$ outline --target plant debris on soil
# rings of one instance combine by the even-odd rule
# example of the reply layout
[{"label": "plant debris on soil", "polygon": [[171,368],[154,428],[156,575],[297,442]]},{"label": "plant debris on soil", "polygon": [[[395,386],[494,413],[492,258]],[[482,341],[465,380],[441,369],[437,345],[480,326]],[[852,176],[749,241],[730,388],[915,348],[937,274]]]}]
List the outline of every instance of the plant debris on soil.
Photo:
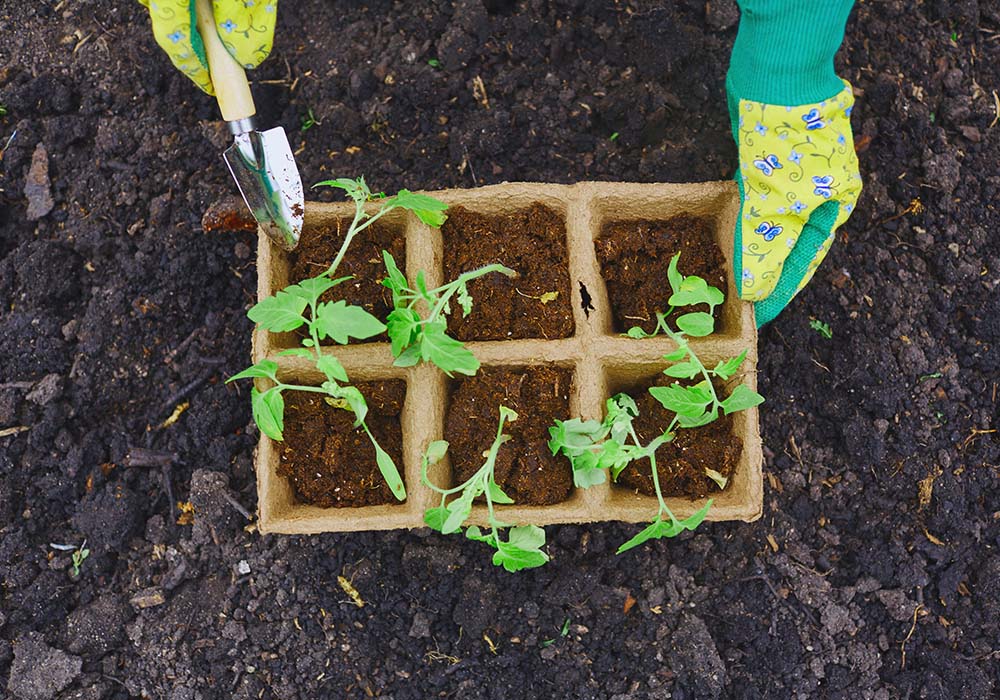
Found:
[{"label": "plant debris on soil", "polygon": [[[300,501],[323,508],[388,504],[398,502],[377,467],[375,448],[362,428],[354,426],[355,416],[351,411],[329,405],[323,395],[298,391],[287,391],[285,397],[286,404],[284,439],[280,446],[281,452],[277,475],[289,479]],[[366,421],[374,436],[400,468],[402,464],[402,431],[400,419],[406,388],[404,380],[358,383],[356,387],[364,395],[369,408]]]},{"label": "plant debris on soil", "polygon": [[507,423],[503,431],[512,438],[503,444],[496,459],[494,477],[497,484],[519,505],[547,505],[563,501],[570,495],[573,486],[572,469],[567,459],[554,456],[548,447],[549,429],[555,419],[566,420],[569,416],[569,396],[573,374],[569,368],[543,367],[509,369],[481,368],[477,376],[456,380],[456,387],[451,394],[445,422],[444,439],[448,441],[454,482],[461,485],[483,465],[484,455],[496,437],[499,405],[507,406],[518,414],[517,420]]},{"label": "plant debris on soil", "polygon": [[444,276],[450,281],[463,272],[494,263],[500,263],[516,271],[518,276],[489,275],[473,281],[467,286],[475,302],[475,312],[464,319],[459,312],[448,317],[449,331],[460,340],[500,340],[530,338],[556,339],[572,336],[575,326],[571,303],[565,223],[562,215],[539,203],[526,209],[501,216],[490,216],[470,211],[458,206],[448,209],[448,219],[440,230],[444,241]]},{"label": "plant debris on soil", "polygon": [[[859,96],[852,116],[865,191],[814,279],[760,335],[758,376],[765,461],[764,515],[754,523],[718,523],[614,557],[612,550],[639,526],[613,523],[547,527],[549,565],[512,576],[492,566],[479,543],[420,531],[260,537],[233,503],[253,514],[257,499],[251,458],[257,441],[247,388],[222,383],[247,365],[252,325],[244,315],[256,296],[255,234],[200,230],[207,206],[238,192],[219,154],[232,142],[214,101],[173,68],[150,34],[148,12],[138,3],[0,2],[0,149],[0,200],[0,624],[0,693],[15,698],[215,698],[305,700],[322,697],[465,698],[991,698],[1000,690],[1000,488],[1000,250],[1000,131],[995,95],[1000,89],[1000,10],[992,2],[857,3],[835,65]],[[739,15],[733,0],[676,2],[474,1],[418,3],[280,2],[274,52],[251,76],[261,124],[286,128],[305,186],[332,177],[365,175],[383,191],[470,187],[509,180],[685,182],[730,179],[736,164],[723,84]],[[52,210],[30,222],[24,190],[38,143],[48,151]],[[126,465],[134,446],[177,455],[165,468]],[[36,403],[25,396],[51,373],[62,379]],[[71,581],[71,551],[85,542],[91,553]],[[194,506],[193,525],[176,525],[177,501]],[[367,604],[359,609],[336,581],[348,581]],[[831,325],[831,340],[809,328],[810,317]],[[311,106],[318,123],[301,133],[300,118]],[[185,400],[191,404],[171,426],[158,428]]]},{"label": "plant debris on soil", "polygon": [[[605,224],[595,246],[603,277],[606,283],[615,332],[625,332],[636,325],[648,333],[654,332],[657,325],[657,312],[664,313],[669,307],[668,301],[672,292],[666,281],[669,264],[674,255],[682,252],[677,269],[684,275],[695,275],[725,293],[727,276],[724,255],[714,241],[711,221],[687,215],[678,215],[666,221],[611,221]],[[680,308],[667,317],[669,323],[686,311]]]},{"label": "plant debris on soil", "polygon": [[[380,283],[386,274],[381,251],[389,251],[401,269],[405,270],[405,238],[403,229],[379,221],[367,227],[354,237],[334,276],[335,279],[348,276],[353,277],[330,289],[320,297],[323,302],[345,300],[348,304],[359,306],[383,321],[393,308],[391,291]],[[288,282],[293,284],[318,275],[328,269],[336,257],[351,222],[346,219],[338,222],[337,226],[328,228],[304,229],[297,248],[288,255],[292,264]],[[387,337],[384,333],[372,338],[352,341],[352,343],[385,342]],[[334,344],[331,339],[322,344]]]},{"label": "plant debris on soil", "polygon": [[[674,439],[656,450],[657,471],[662,492],[666,496],[680,496],[694,499],[707,497],[722,490],[719,484],[706,474],[706,469],[713,469],[727,482],[737,467],[743,443],[733,432],[733,416],[722,414],[713,422],[698,428],[676,430]],[[641,444],[646,444],[663,432],[674,416],[644,388],[628,393],[636,403],[640,413],[633,423]],[[656,496],[649,461],[644,459],[630,464],[619,474],[616,484],[646,495]],[[666,386],[676,383],[686,387],[696,382],[674,379],[661,374],[649,386]],[[721,400],[726,396],[724,388],[717,382],[715,387]]]}]

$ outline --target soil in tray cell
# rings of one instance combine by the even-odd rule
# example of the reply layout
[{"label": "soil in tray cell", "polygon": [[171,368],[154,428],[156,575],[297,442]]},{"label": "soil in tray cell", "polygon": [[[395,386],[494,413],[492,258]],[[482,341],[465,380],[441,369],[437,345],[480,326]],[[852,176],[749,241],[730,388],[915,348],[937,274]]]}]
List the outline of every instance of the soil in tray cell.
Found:
[{"label": "soil in tray cell", "polygon": [[[348,507],[399,503],[385,482],[377,466],[374,447],[362,428],[354,426],[354,414],[350,411],[330,406],[321,394],[290,391],[285,393],[285,426],[278,475],[289,479],[300,502],[321,507]],[[365,421],[380,444],[392,458],[402,475],[402,433],[400,419],[406,388],[405,382],[398,380],[361,383],[356,385],[366,399],[369,410]]]},{"label": "soil in tray cell", "polygon": [[566,420],[569,416],[569,397],[573,371],[563,368],[537,367],[511,369],[483,368],[476,376],[459,380],[451,395],[445,426],[445,438],[448,442],[454,485],[460,484],[472,476],[484,463],[483,453],[488,450],[496,436],[500,404],[518,412],[517,421],[505,423],[504,432],[512,438],[501,446],[495,465],[495,481],[518,505],[549,505],[565,500],[573,489],[571,468],[566,458],[553,456],[547,445],[549,439],[548,428],[555,419]]},{"label": "soil in tray cell", "polygon": [[[360,306],[383,322],[392,309],[391,291],[380,283],[386,276],[382,254],[385,249],[393,256],[399,268],[405,270],[405,239],[403,230],[376,222],[355,236],[334,277],[354,277],[330,289],[321,297],[322,301],[346,300],[350,304]],[[289,254],[291,264],[290,281],[295,283],[322,273],[335,259],[351,221],[344,218],[331,227],[304,230],[297,249]],[[379,341],[387,340],[383,334],[367,340],[352,339],[352,343]],[[323,344],[334,344],[328,338]]]},{"label": "soil in tray cell", "polygon": [[550,339],[570,337],[575,330],[568,266],[565,222],[562,216],[550,208],[536,204],[526,209],[502,216],[490,216],[473,212],[458,206],[449,209],[448,218],[441,230],[444,243],[444,274],[448,282],[462,273],[492,263],[500,263],[518,272],[516,279],[494,273],[473,281],[468,286],[475,303],[471,314],[463,319],[461,313],[453,313],[449,318],[449,331],[462,341],[533,338]]},{"label": "soil in tray cell", "polygon": [[[741,455],[742,441],[732,433],[732,416],[721,415],[716,421],[702,427],[690,429],[677,428],[674,440],[660,447],[655,454],[660,485],[664,496],[701,498],[716,494],[721,490],[718,484],[706,474],[705,468],[714,469],[727,480],[732,477]],[[627,392],[636,402],[640,416],[633,422],[642,444],[647,444],[666,428],[674,416],[644,389]],[[631,463],[619,476],[616,485],[647,495],[656,496],[649,461],[644,459]],[[665,386],[677,382],[685,385],[685,381],[659,375],[651,385]],[[725,390],[717,384],[716,389],[722,399]]]},{"label": "soil in tray cell", "polygon": [[[681,253],[677,269],[685,275],[698,275],[725,293],[727,278],[725,257],[713,238],[711,221],[686,215],[680,215],[665,221],[615,221],[606,223],[596,244],[596,252],[607,288],[615,332],[624,332],[637,325],[649,333],[656,328],[656,312],[669,309],[668,301],[672,293],[667,274],[670,261],[675,254]],[[682,309],[668,317],[673,318],[691,309]]]}]

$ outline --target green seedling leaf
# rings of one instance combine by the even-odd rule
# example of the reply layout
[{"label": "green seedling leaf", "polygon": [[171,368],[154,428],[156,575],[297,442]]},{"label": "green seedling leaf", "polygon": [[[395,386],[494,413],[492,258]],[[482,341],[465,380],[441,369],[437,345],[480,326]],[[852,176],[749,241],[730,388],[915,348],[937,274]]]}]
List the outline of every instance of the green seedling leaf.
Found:
[{"label": "green seedling leaf", "polygon": [[680,427],[689,429],[703,426],[715,421],[718,417],[718,410],[714,405],[711,409],[696,417],[692,417],[683,415],[678,415],[677,419]]},{"label": "green seedling leaf", "polygon": [[372,443],[376,451],[376,461],[383,478],[397,500],[402,501],[406,499],[406,491],[403,481],[395,464],[391,457],[378,443],[373,440]]},{"label": "green seedling leaf", "polygon": [[382,285],[390,289],[392,294],[394,307],[399,307],[401,302],[400,298],[407,288],[408,283],[405,276],[398,267],[392,255],[387,251],[383,249],[382,254],[388,277],[382,280]]},{"label": "green seedling leaf", "polygon": [[447,507],[443,506],[427,509],[424,514],[424,521],[426,525],[438,532],[443,532],[444,524],[450,514],[450,512]]},{"label": "green seedling leaf", "polygon": [[430,443],[424,454],[424,463],[427,465],[434,464],[440,461],[445,455],[449,446],[448,442],[444,440],[437,440]]},{"label": "green seedling leaf", "polygon": [[279,366],[274,361],[266,359],[234,375],[226,380],[227,383],[246,378],[268,378],[276,382],[276,373]]},{"label": "green seedling leaf", "polygon": [[386,326],[370,313],[358,306],[348,305],[346,301],[340,300],[335,302],[326,302],[318,305],[313,323],[321,339],[329,337],[339,344],[347,344],[350,337],[365,339],[378,335],[386,330]]},{"label": "green seedling leaf", "polygon": [[278,353],[279,356],[285,356],[296,357],[313,360],[314,358],[314,353],[310,350],[306,348],[290,348],[292,349],[285,350]]},{"label": "green seedling leaf", "polygon": [[514,500],[507,495],[494,481],[490,480],[487,485],[487,491],[490,499],[493,503],[500,504],[513,504]]},{"label": "green seedling leaf", "polygon": [[693,337],[702,337],[710,335],[714,332],[714,319],[709,313],[703,312],[692,312],[681,316],[676,319],[676,325],[682,331]]},{"label": "green seedling leaf", "polygon": [[667,409],[681,416],[696,418],[702,416],[712,399],[710,392],[699,385],[692,387],[685,387],[676,384],[666,387],[649,387],[649,393]]},{"label": "green seedling leaf", "polygon": [[728,380],[732,376],[733,376],[742,364],[748,354],[745,349],[740,355],[723,361],[720,361],[712,371],[717,376],[724,380]]},{"label": "green seedling leaf", "polygon": [[316,183],[313,187],[327,186],[341,189],[345,191],[351,199],[357,202],[365,202],[371,199],[373,195],[365,181],[364,177],[359,177],[356,181],[348,178],[340,178],[332,180],[328,180]]},{"label": "green seedling leaf", "polygon": [[411,345],[396,358],[394,365],[400,367],[408,367],[413,366],[419,363],[421,359],[421,350],[420,345]]},{"label": "green seedling leaf", "polygon": [[331,381],[348,382],[348,377],[346,370],[337,358],[328,354],[322,354],[315,362],[317,368]]},{"label": "green seedling leaf", "polygon": [[682,283],[684,278],[678,269],[680,253],[676,253],[672,258],[668,266],[668,280],[672,291],[675,295],[680,292]]},{"label": "green seedling leaf", "polygon": [[249,310],[248,317],[257,324],[269,331],[276,332],[285,332],[294,330],[304,324],[306,320],[302,315],[308,301],[300,296],[292,295],[285,291],[279,291],[275,295],[262,300]]},{"label": "green seedling leaf", "polygon": [[421,330],[421,319],[418,313],[411,308],[395,308],[387,317],[387,329],[391,344],[392,354],[397,358],[416,341]]},{"label": "green seedling leaf", "polygon": [[324,292],[346,280],[351,278],[350,276],[333,279],[321,274],[320,276],[304,280],[295,285],[287,287],[282,290],[297,297],[304,299],[308,302],[317,300]]},{"label": "green seedling leaf", "polygon": [[497,551],[493,557],[494,565],[503,566],[505,570],[512,573],[523,569],[532,568],[544,565],[550,558],[540,549],[545,543],[545,531],[534,525],[512,527],[508,532],[508,541],[497,541]]},{"label": "green seedling leaf", "polygon": [[459,286],[457,292],[457,299],[463,311],[463,318],[468,317],[472,311],[473,299],[468,290],[466,283],[462,282]]},{"label": "green seedling leaf", "polygon": [[689,379],[693,378],[699,374],[701,370],[698,366],[691,362],[685,362],[672,365],[663,370],[663,374],[672,377]]},{"label": "green seedling leaf", "polygon": [[462,525],[471,513],[473,501],[480,494],[481,488],[465,489],[460,496],[447,505],[448,515],[442,526],[441,532],[444,534],[451,534],[458,531]]},{"label": "green seedling leaf", "polygon": [[580,455],[572,460],[574,485],[577,488],[586,488],[604,483],[607,478],[605,471],[601,466],[598,456],[588,452]]},{"label": "green seedling leaf", "polygon": [[365,398],[357,388],[352,386],[346,386],[342,387],[338,387],[336,392],[339,398],[346,402],[351,411],[355,414],[355,426],[361,425],[367,415],[368,409]]},{"label": "green seedling leaf", "polygon": [[704,519],[713,501],[709,500],[704,507],[683,521],[658,519],[645,528],[641,532],[618,548],[617,553],[620,554],[639,545],[651,539],[670,538],[675,536],[686,530],[694,531]]},{"label": "green seedling leaf", "polygon": [[642,339],[652,337],[656,333],[652,334],[646,333],[640,326],[635,326],[631,328],[626,332],[627,336],[634,339]]},{"label": "green seedling leaf", "polygon": [[478,526],[472,525],[467,528],[465,534],[468,539],[481,542],[488,544],[494,548],[497,548],[497,538],[492,533],[488,534],[484,534]]},{"label": "green seedling leaf", "polygon": [[690,306],[704,303],[713,308],[724,300],[723,292],[714,287],[710,287],[704,279],[696,276],[686,276],[677,289],[668,300],[669,305],[677,307]]},{"label": "green seedling leaf", "polygon": [[265,392],[258,392],[254,386],[251,390],[252,412],[253,418],[260,431],[275,441],[282,441],[284,402],[280,390],[273,388]]},{"label": "green seedling leaf", "polygon": [[826,339],[832,339],[832,330],[829,324],[814,318],[810,319],[809,327],[817,332]]},{"label": "green seedling leaf", "polygon": [[727,398],[720,403],[726,415],[753,407],[760,404],[765,400],[762,396],[745,385],[741,384],[734,389]]},{"label": "green seedling leaf", "polygon": [[477,372],[480,364],[477,358],[460,342],[452,338],[446,334],[447,326],[445,321],[435,321],[424,324],[420,342],[420,355],[423,360],[434,364],[448,375],[452,376],[456,373],[472,376]]},{"label": "green seedling leaf", "polygon": [[440,227],[445,221],[447,217],[444,213],[447,208],[447,204],[425,194],[414,193],[403,188],[393,199],[389,200],[391,204],[411,211],[424,223],[435,228]]},{"label": "green seedling leaf", "polygon": [[670,352],[664,355],[664,359],[671,362],[676,362],[684,359],[689,353],[689,348],[685,342],[679,346],[676,350]]}]

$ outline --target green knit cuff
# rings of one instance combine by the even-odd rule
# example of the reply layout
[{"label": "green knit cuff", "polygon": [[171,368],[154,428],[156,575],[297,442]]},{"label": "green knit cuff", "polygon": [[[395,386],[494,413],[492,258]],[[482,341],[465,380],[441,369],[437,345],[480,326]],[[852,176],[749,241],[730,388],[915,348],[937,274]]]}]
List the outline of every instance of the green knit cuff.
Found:
[{"label": "green knit cuff", "polygon": [[843,40],[846,22],[854,0],[740,0],[741,17],[727,76],[727,91],[731,100],[746,99],[773,105],[799,105],[820,102],[840,92],[844,88],[834,69],[834,57]]}]

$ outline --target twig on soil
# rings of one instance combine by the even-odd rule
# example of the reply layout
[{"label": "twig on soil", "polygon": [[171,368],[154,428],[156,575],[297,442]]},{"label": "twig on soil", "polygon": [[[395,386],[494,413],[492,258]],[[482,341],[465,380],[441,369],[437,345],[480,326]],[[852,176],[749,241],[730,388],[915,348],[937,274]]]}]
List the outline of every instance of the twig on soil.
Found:
[{"label": "twig on soil", "polygon": [[30,430],[30,426],[15,426],[7,428],[0,429],[0,438],[6,437],[20,433],[25,431]]},{"label": "twig on soil", "polygon": [[178,354],[182,352],[188,348],[203,328],[199,327],[193,330],[187,337],[164,357],[163,364],[170,364]]},{"label": "twig on soil", "polygon": [[912,625],[908,633],[901,643],[901,671],[905,670],[906,660],[906,644],[912,636],[916,628],[918,616],[923,608],[919,603],[914,609]]},{"label": "twig on soil", "polygon": [[7,389],[30,389],[37,383],[33,381],[12,381],[14,382],[0,383],[0,390]]},{"label": "twig on soil", "polygon": [[175,453],[139,447],[130,446],[124,460],[125,466],[130,467],[139,467],[164,468],[171,466],[178,461],[179,456]]},{"label": "twig on soil", "polygon": [[235,509],[249,521],[253,521],[253,517],[249,511],[231,495],[223,489],[220,493],[223,498]]},{"label": "twig on soil", "polygon": [[176,410],[177,405],[186,399],[198,388],[210,378],[211,374],[207,374],[190,382],[169,397],[163,403],[163,408],[158,412],[161,414],[169,414]]}]

